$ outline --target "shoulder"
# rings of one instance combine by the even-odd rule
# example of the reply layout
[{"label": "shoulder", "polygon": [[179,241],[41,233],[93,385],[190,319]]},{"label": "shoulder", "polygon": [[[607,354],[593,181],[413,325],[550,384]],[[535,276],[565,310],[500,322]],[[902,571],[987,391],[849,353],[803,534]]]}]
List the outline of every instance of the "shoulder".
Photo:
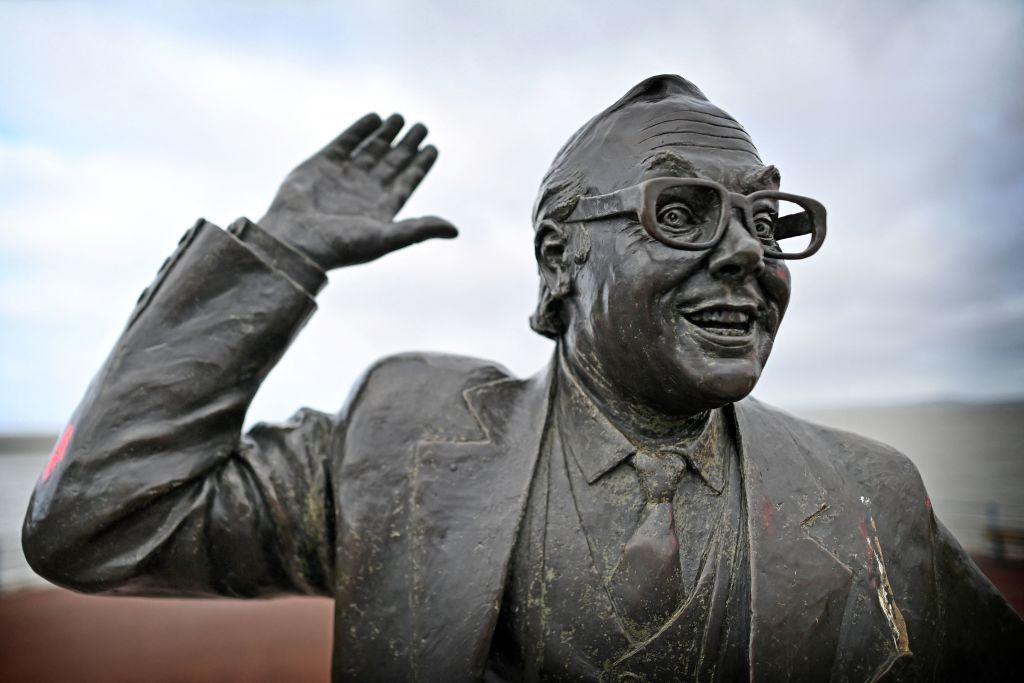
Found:
[{"label": "shoulder", "polygon": [[813,467],[820,472],[826,471],[838,476],[846,487],[864,493],[900,495],[912,494],[914,498],[927,499],[918,469],[907,456],[889,445],[865,436],[808,421],[754,399],[749,398],[737,404],[737,410],[745,413],[748,421],[758,429],[774,432],[779,436],[792,439],[794,446],[805,452]]},{"label": "shoulder", "polygon": [[506,368],[495,362],[472,357],[448,354],[424,352],[408,352],[384,357],[367,368],[354,386],[346,404],[351,405],[383,393],[394,398],[410,395],[418,390],[429,390],[434,393],[459,392],[476,385],[510,377],[511,373]]},{"label": "shoulder", "polygon": [[[778,475],[803,484],[798,490],[812,491],[821,496],[821,518],[809,526],[808,519],[803,522],[811,536],[858,572],[864,565],[865,544],[874,552],[876,547],[885,548],[886,568],[901,602],[923,610],[931,599],[934,515],[928,495],[917,468],[907,456],[888,445],[861,435],[820,425],[749,399],[736,406],[748,431],[741,434],[748,457],[761,457],[760,470],[772,470],[774,457],[787,461],[795,471]],[[771,445],[762,451],[753,442],[760,438]],[[866,576],[871,576],[873,563],[868,562]]]},{"label": "shoulder", "polygon": [[448,354],[424,352],[408,352],[385,357],[372,364],[355,384],[341,411],[341,418],[346,421],[363,420],[370,416],[391,421],[395,420],[461,413],[465,407],[463,392],[472,387],[509,378],[512,374],[499,363],[477,358]]}]

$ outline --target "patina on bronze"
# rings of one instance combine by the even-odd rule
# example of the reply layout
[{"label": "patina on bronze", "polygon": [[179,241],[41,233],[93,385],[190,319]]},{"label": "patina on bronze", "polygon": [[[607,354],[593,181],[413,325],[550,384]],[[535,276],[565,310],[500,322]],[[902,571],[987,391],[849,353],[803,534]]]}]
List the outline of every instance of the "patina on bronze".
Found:
[{"label": "patina on bronze", "polygon": [[137,595],[257,597],[291,593],[333,596],[335,603],[335,680],[1011,680],[1020,675],[1023,623],[936,519],[916,469],[904,456],[874,441],[807,423],[748,398],[767,359],[791,292],[786,259],[808,258],[823,245],[825,208],[815,200],[779,192],[780,173],[764,163],[743,127],[680,76],[647,79],[582,127],[560,151],[542,183],[534,213],[534,243],[542,287],[531,327],[558,342],[550,365],[531,379],[517,379],[492,361],[419,352],[390,357],[372,365],[336,416],[303,409],[288,423],[240,431],[251,398],[313,309],[327,270],[369,261],[427,238],[456,236],[453,226],[439,218],[393,219],[437,158],[420,123],[395,144],[403,118],[366,116],[290,174],[262,221],[239,220],[225,231],[203,220],[190,230],[140,300],[125,330],[80,405],[35,491],[24,525],[25,554],[39,574],[77,591]]}]

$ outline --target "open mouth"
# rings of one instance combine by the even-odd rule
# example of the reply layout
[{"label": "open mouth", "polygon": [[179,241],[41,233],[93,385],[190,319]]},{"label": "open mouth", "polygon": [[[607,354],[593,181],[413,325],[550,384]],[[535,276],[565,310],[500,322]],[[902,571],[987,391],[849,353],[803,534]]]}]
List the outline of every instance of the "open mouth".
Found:
[{"label": "open mouth", "polygon": [[713,306],[694,311],[682,313],[686,320],[703,331],[715,335],[726,337],[746,337],[752,334],[756,320],[755,314],[751,311],[735,308],[719,306]]}]

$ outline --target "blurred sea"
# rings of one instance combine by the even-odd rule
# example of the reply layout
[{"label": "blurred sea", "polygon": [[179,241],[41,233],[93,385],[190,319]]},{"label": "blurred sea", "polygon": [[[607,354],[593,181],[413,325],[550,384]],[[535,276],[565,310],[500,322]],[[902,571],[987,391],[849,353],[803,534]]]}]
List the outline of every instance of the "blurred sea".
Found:
[{"label": "blurred sea", "polygon": [[[1024,531],[1024,401],[1000,403],[940,403],[898,406],[798,411],[800,416],[815,422],[867,436],[887,444],[906,454],[919,469],[937,516],[972,555],[983,556],[996,554],[986,530],[993,527],[1019,537]],[[1010,543],[1005,548],[1007,558],[1024,558],[1024,547]]]},{"label": "blurred sea", "polygon": [[40,437],[31,438],[19,437],[0,437],[0,594],[16,589],[46,582],[34,574],[25,561],[20,542],[21,526],[32,490],[47,461],[49,450],[56,438]]},{"label": "blurred sea", "polygon": [[[937,514],[972,555],[993,555],[993,546],[985,531],[991,524],[1012,532],[1024,532],[1024,401],[992,404],[945,403],[899,406],[795,411],[798,415],[812,421],[865,435],[893,446],[910,457],[919,468]],[[32,488],[46,462],[50,447],[55,439],[45,438],[0,438],[0,593],[44,582],[29,569],[21,552],[20,528]],[[1024,548],[1009,543],[1006,547],[1008,557],[1024,557]]]}]

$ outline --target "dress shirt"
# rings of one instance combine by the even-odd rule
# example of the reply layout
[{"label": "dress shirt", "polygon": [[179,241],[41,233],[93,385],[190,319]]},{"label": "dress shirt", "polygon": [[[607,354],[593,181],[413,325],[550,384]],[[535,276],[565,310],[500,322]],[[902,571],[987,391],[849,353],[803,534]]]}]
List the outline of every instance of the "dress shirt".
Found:
[{"label": "dress shirt", "polygon": [[686,459],[689,471],[682,477],[673,500],[683,582],[683,604],[654,636],[638,640],[615,611],[606,585],[625,545],[638,526],[645,502],[631,459],[638,446],[610,423],[560,359],[553,405],[527,507],[516,545],[488,670],[490,680],[590,679],[615,680],[638,676],[652,680],[696,677],[725,680],[746,676],[749,623],[749,574],[742,483],[732,429],[721,410],[711,412],[718,436],[707,448]]}]

